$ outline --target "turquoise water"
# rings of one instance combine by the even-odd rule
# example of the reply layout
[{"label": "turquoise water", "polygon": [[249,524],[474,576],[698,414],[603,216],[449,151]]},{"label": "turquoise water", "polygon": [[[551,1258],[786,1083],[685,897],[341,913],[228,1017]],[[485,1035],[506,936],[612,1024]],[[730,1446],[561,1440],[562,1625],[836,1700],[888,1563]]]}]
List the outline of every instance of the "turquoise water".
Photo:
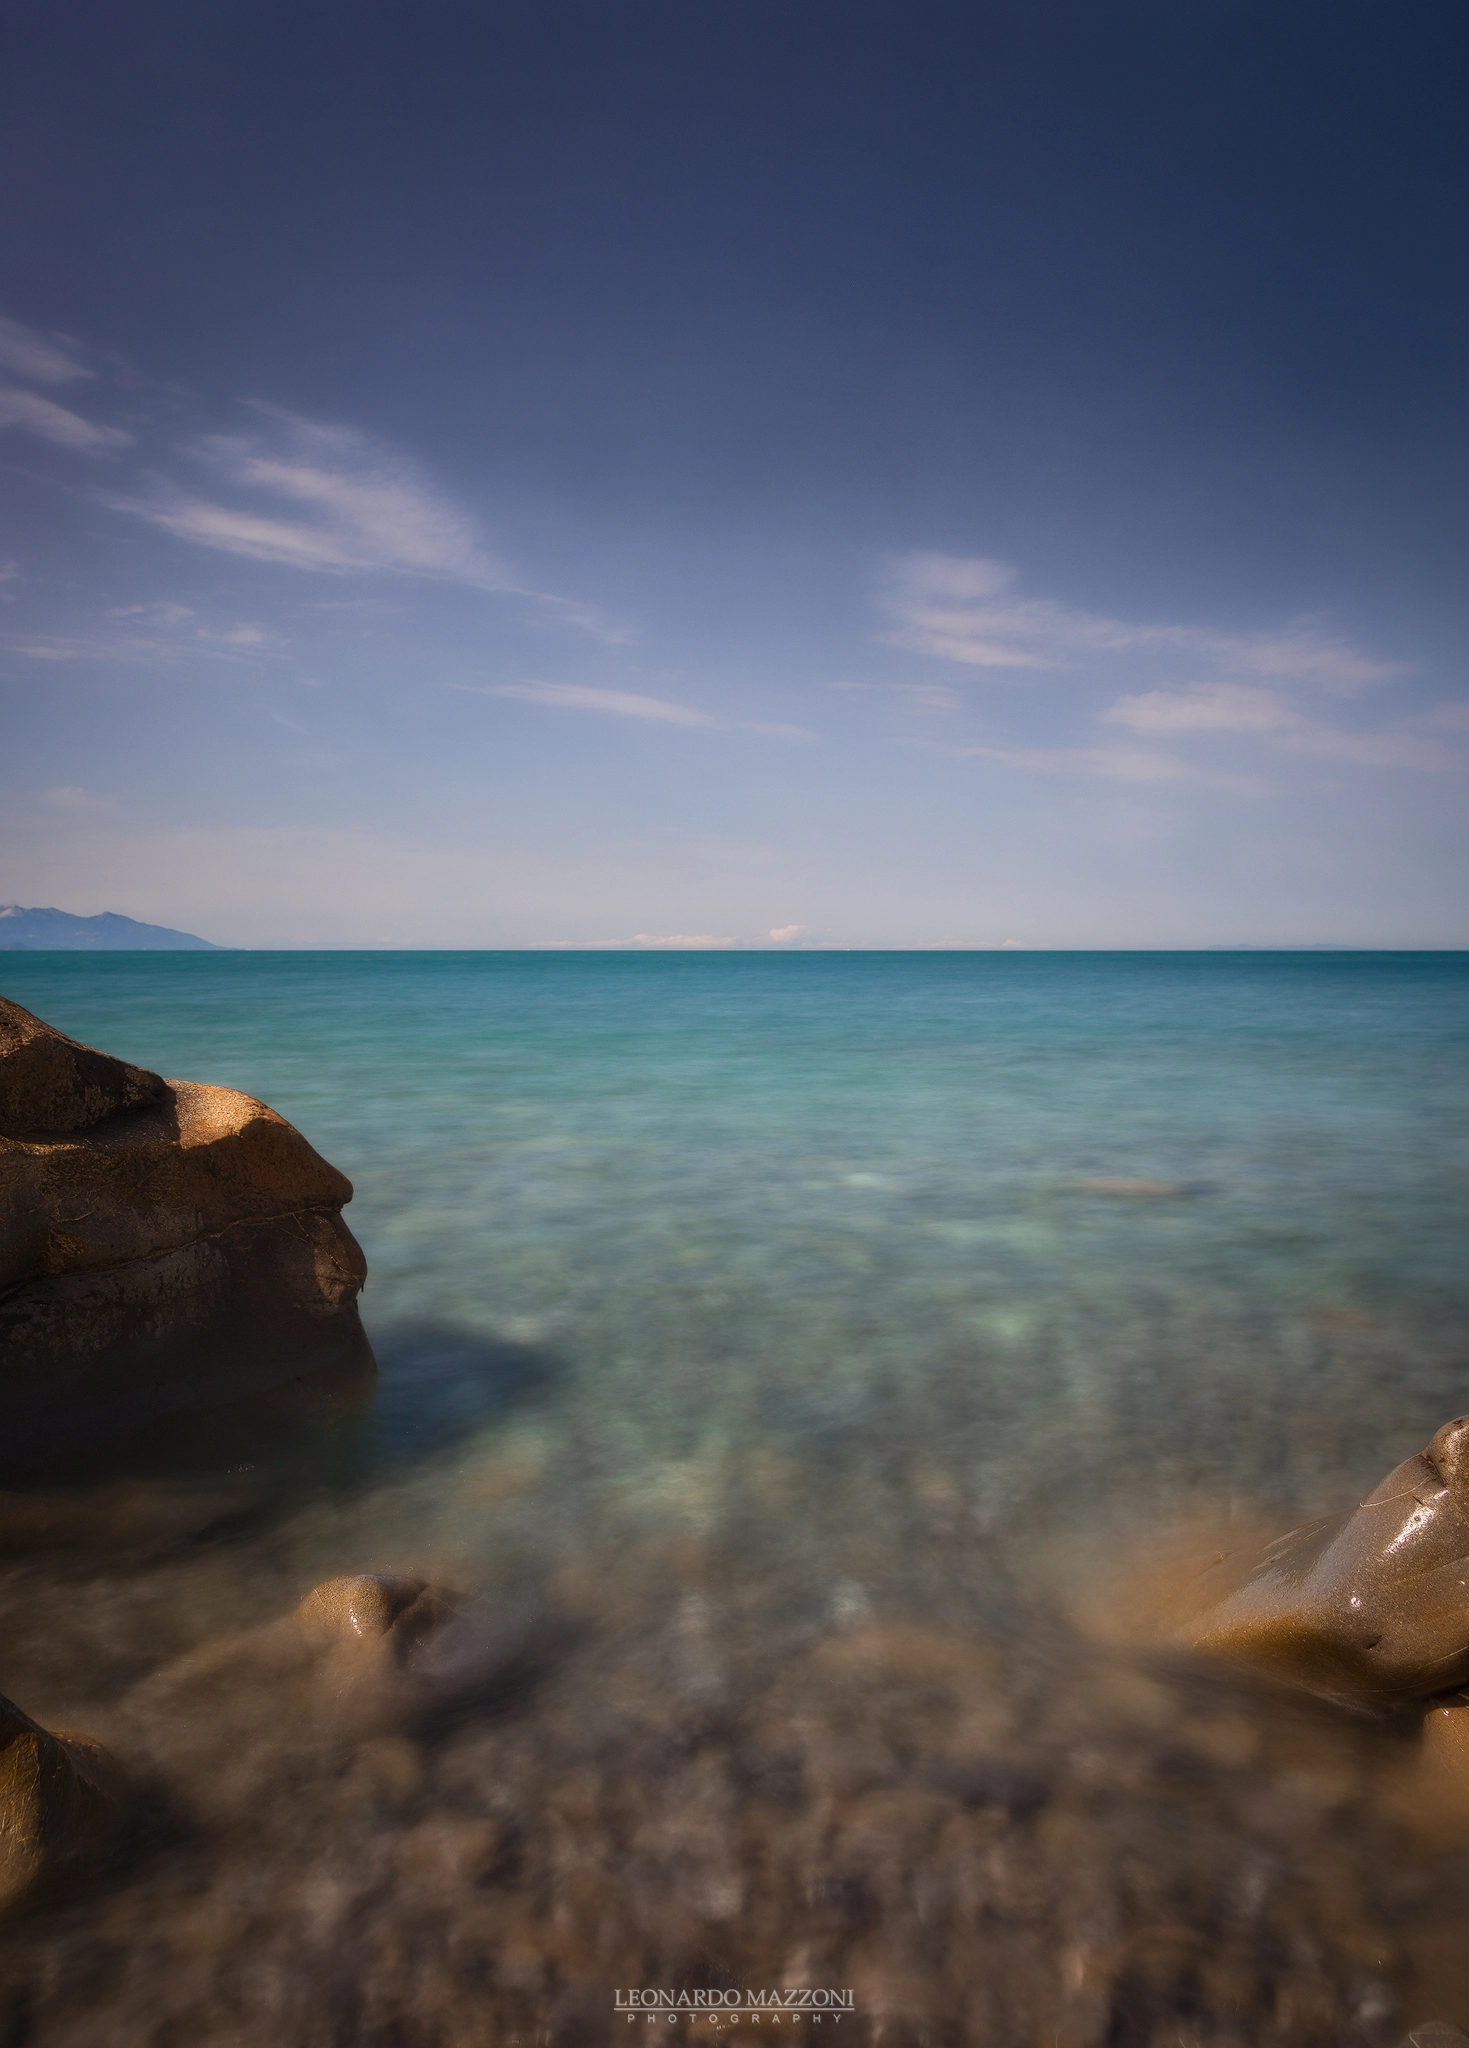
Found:
[{"label": "turquoise water", "polygon": [[[239,1086],[283,1111],[356,1185],[348,1218],[370,1261],[362,1312],[382,1368],[375,1406],[292,1454],[22,1510],[29,1550],[0,1564],[1,1688],[48,1725],[89,1729],[156,1791],[158,1830],[104,1892],[34,1924],[0,1956],[0,2023],[33,2048],[173,2041],[535,2047],[626,2038],[614,1986],[795,1983],[854,1987],[861,2040],[1033,2048],[1390,2048],[1419,2019],[1468,2020],[1469,1809],[1414,1789],[1416,1729],[1358,1721],[1102,1637],[1138,1558],[1167,1563],[1224,1520],[1263,1533],[1350,1503],[1469,1401],[1469,955],[6,955],[0,989],[69,1033],[170,1075]],[[453,1710],[392,1695],[369,1726],[269,1666],[270,1629],[317,1580],[360,1570],[414,1572],[461,1598],[477,1685]]]},{"label": "turquoise water", "polygon": [[1468,1399],[1469,957],[1458,955],[887,955],[698,957],[516,954],[53,956],[7,958],[6,991],[73,1034],[173,1075],[229,1083],[272,1102],[356,1183],[350,1220],[370,1259],[364,1316],[384,1363],[383,1454],[533,1400],[541,1428],[576,1430],[585,1486],[762,1438],[823,1458],[900,1432],[952,1464],[981,1514],[1029,1485],[1038,1432],[1066,1431],[1074,1486],[1086,1497],[1210,1484],[1301,1504],[1366,1479]]}]

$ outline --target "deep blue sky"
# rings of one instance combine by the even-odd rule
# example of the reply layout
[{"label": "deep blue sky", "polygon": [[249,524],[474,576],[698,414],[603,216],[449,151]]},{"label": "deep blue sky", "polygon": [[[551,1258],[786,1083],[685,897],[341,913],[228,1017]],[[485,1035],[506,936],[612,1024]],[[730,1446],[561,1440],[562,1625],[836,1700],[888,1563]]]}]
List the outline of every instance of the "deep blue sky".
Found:
[{"label": "deep blue sky", "polygon": [[1469,943],[1466,909],[1466,100],[1469,15],[1461,5],[971,4],[644,4],[11,4],[0,39],[0,480],[7,530],[0,548],[0,899],[122,911],[246,944],[623,942],[683,936],[781,944]]}]

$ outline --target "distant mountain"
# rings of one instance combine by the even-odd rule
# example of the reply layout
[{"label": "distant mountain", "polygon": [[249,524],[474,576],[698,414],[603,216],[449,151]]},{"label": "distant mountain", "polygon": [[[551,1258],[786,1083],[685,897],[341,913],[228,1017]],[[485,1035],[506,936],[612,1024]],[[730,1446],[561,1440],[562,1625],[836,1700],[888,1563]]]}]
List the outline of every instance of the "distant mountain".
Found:
[{"label": "distant mountain", "polygon": [[139,922],[113,912],[87,917],[75,916],[54,908],[28,908],[17,905],[0,905],[0,950],[219,950],[210,941],[170,928]]}]

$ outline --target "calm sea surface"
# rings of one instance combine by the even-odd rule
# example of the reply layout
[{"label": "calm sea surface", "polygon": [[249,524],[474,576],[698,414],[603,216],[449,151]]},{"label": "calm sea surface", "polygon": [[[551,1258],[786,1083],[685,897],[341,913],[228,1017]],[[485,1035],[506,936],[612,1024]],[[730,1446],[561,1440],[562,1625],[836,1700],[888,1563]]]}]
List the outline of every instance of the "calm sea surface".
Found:
[{"label": "calm sea surface", "polygon": [[[1376,2041],[1462,1994],[1439,1950],[1402,1931],[1469,1901],[1456,1849],[1403,1847],[1366,1791],[1402,1759],[1332,1727],[1295,1741],[1357,1790],[1309,1809],[1331,1855],[1301,1849],[1299,1755],[1269,1790],[1274,1723],[1262,1707],[1177,1705],[1162,1679],[1087,1679],[1101,1764],[1088,1764],[1070,1677],[1099,1654],[1066,1606],[1103,1551],[1156,1543],[1211,1515],[1277,1526],[1347,1504],[1469,1402],[1469,956],[1436,954],[622,955],[0,955],[0,989],[70,1034],[173,1076],[231,1084],[271,1102],[355,1182],[348,1218],[370,1261],[362,1313],[383,1370],[377,1405],[285,1491],[198,1532],[105,1542],[16,1570],[8,1592],[15,1694],[30,1711],[115,1730],[139,1675],[233,1626],[263,1622],[332,1570],[412,1568],[563,1634],[526,1695],[440,1743],[399,1734],[402,1814],[385,1793],[339,1822],[378,1889],[343,1893],[332,1940],[373,1946],[406,1837],[511,1802],[516,1850],[494,1876],[434,1877],[438,1933],[378,1991],[319,1992],[307,1938],[236,1896],[220,1834],[206,1878],[154,1862],[122,1898],[210,1896],[209,1972],[173,1956],[141,1985],[99,1922],[69,1932],[107,1982],[119,2039],[167,2022],[200,2039],[257,2039],[249,1995],[213,2007],[247,1938],[276,1971],[258,2035],[329,2039],[460,2041],[530,2029],[600,2040],[610,1984],[805,1969],[857,1983],[890,2036],[1036,2042]],[[1158,1765],[1168,1727],[1216,1712],[1244,1736],[1204,1741],[1190,1792]],[[333,1854],[289,1835],[250,1851],[289,1890]],[[930,1709],[852,1706],[933,1667]],[[959,1784],[977,1754],[1035,1789],[993,1798]],[[51,1959],[51,2035],[88,2039]],[[931,1873],[979,1870],[961,1899]],[[1433,1903],[1403,1904],[1431,1865]],[[461,1963],[473,1924],[489,1961]]]},{"label": "calm sea surface", "polygon": [[1065,1437],[1089,1511],[1097,1494],[1210,1483],[1306,1503],[1369,1479],[1469,1399],[1469,957],[1454,955],[901,955],[650,957],[492,954],[9,955],[0,971],[7,992],[70,1033],[173,1075],[226,1083],[269,1100],[355,1181],[350,1221],[370,1260],[364,1316],[385,1363],[383,1454],[407,1453],[436,1431],[503,1423],[508,1402],[535,1408],[538,1428],[582,1433],[586,1484],[657,1481],[672,1462],[723,1456],[759,1439],[819,1461],[896,1427],[962,1470],[980,1503],[1031,1485],[1038,1438]]}]

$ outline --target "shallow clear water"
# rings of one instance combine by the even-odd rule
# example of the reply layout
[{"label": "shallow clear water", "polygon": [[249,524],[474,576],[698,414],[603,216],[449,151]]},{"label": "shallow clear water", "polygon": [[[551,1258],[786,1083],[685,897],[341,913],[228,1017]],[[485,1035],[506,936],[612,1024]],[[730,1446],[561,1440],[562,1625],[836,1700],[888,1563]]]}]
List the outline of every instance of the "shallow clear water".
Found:
[{"label": "shallow clear water", "polygon": [[[473,1342],[524,1348],[480,1389],[493,1422],[510,1400],[533,1405],[545,1431],[581,1430],[592,1484],[654,1477],[662,1465],[764,1435],[813,1458],[897,1422],[992,1493],[1030,1485],[1035,1431],[1066,1431],[1089,1514],[1097,1495],[1207,1483],[1306,1502],[1369,1478],[1464,1400],[1469,1279],[1469,958],[1443,955],[628,956],[10,956],[7,991],[73,1034],[173,1074],[230,1083],[272,1102],[355,1180],[350,1220],[371,1262],[364,1316],[386,1364],[384,1454],[474,1419]],[[465,1341],[465,1383],[413,1394],[414,1360],[429,1373],[432,1334]]]},{"label": "shallow clear water", "polygon": [[[174,1076],[228,1083],[269,1100],[355,1181],[349,1220],[370,1261],[363,1313],[383,1371],[377,1403],[262,1501],[242,1474],[200,1475],[11,1571],[9,1691],[41,1718],[84,1720],[126,1748],[129,1689],[173,1654],[280,1613],[316,1578],[351,1569],[415,1568],[550,1632],[535,1682],[442,1742],[413,1735],[411,1823],[374,1789],[309,1844],[285,1835],[250,1854],[294,1883],[351,1840],[357,1860],[458,1813],[498,1771],[523,1788],[521,1862],[441,1888],[440,1931],[371,2024],[351,1999],[314,2010],[315,2038],[472,2039],[468,2025],[602,2039],[603,1990],[636,1968],[740,1973],[822,1967],[867,1984],[868,2013],[939,2039],[1174,2040],[1382,2040],[1447,1978],[1392,1928],[1469,1898],[1444,1848],[1384,1847],[1375,1786],[1401,1759],[1324,1726],[1300,1741],[1358,1788],[1333,1867],[1413,1887],[1432,1862],[1436,1906],[1320,1901],[1334,1881],[1272,1834],[1300,1785],[1254,1822],[1206,1740],[1190,1797],[1146,1790],[1169,1730],[1218,1713],[1247,1728],[1255,1786],[1279,1731],[1264,1708],[1092,1690],[1099,1755],[1113,1740],[1143,1790],[1096,1811],[1067,1685],[1095,1654],[1067,1609],[1098,1560],[1226,1514],[1268,1526],[1347,1504],[1469,1401],[1469,955],[7,955],[0,988],[68,1033]],[[145,1986],[108,1976],[115,2025],[254,2035],[250,1999],[208,2007],[242,1943],[273,1959],[262,2040],[316,1965],[219,1903],[238,1815],[214,1835],[207,1883],[162,1853],[64,1940],[113,1959],[129,1944],[98,1929],[159,1886],[214,1898],[208,1994],[174,1955]],[[888,1899],[872,1870],[897,1868],[938,1764],[975,1747],[1050,1789],[1006,1824],[1029,1856],[977,1906],[922,1905],[917,1875]],[[928,1668],[958,1727],[983,1693],[994,1725],[968,1744],[907,1699],[873,1783],[904,1808],[862,1851],[755,1830],[764,1793],[747,1751],[786,1758],[782,1811],[847,1813],[878,1797],[861,1773],[823,1790],[822,1769],[860,1735],[833,1732],[831,1659],[851,1655],[841,1713]],[[1265,1869],[1298,1901],[1287,1930],[1240,1936],[1244,1990],[1216,1993],[1198,1957],[1160,1991],[1127,1944],[1182,1924],[1214,1955],[1234,1906],[1121,1903],[1119,1870],[1202,1843],[1220,1899]],[[1046,1828],[1069,1813],[1094,1934],[1053,1927]],[[575,1783],[585,1796],[583,1885],[547,1866],[542,1817]],[[25,1980],[42,2038],[81,2039],[90,2023]],[[671,1772],[689,1781],[642,1846],[602,1810],[661,1812]],[[489,1892],[502,1919],[475,1966],[452,1960]],[[1114,1954],[1104,1992],[1048,1954]],[[1145,1853],[1127,1831],[1161,1799],[1172,1819]],[[349,1885],[352,1938],[381,1943],[374,1911]]]}]

